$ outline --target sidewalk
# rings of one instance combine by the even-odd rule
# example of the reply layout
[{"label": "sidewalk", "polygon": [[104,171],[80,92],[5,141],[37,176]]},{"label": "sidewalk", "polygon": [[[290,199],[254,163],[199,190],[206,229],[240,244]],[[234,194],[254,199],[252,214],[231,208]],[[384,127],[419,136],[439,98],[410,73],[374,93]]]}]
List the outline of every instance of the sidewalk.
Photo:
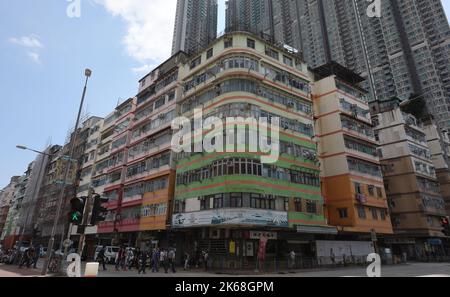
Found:
[{"label": "sidewalk", "polygon": [[38,265],[37,269],[29,268],[24,267],[20,268],[16,265],[12,265],[0,264],[0,277],[33,277],[40,276],[41,272],[41,270]]}]

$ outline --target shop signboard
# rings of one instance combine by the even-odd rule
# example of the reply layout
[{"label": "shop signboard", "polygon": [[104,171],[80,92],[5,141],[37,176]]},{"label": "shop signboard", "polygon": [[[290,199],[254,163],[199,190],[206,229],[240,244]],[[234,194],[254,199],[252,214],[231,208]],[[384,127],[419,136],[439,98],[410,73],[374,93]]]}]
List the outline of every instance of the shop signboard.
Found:
[{"label": "shop signboard", "polygon": [[261,226],[283,228],[288,228],[288,217],[287,212],[274,211],[270,210],[246,209],[215,209],[217,210],[212,210],[188,213],[173,214],[173,228],[183,228],[197,226],[211,226],[238,225]]}]

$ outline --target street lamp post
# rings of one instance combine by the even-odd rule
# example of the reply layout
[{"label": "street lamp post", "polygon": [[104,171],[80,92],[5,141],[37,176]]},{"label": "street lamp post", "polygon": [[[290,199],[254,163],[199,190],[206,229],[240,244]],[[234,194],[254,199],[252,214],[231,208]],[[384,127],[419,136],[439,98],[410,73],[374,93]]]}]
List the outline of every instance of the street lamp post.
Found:
[{"label": "street lamp post", "polygon": [[[45,163],[45,157],[50,157],[53,155],[47,153],[28,148],[28,147],[21,145],[17,145],[16,148],[24,150],[28,150],[39,154],[43,156],[43,159],[41,160],[38,173],[33,194],[33,201],[37,199],[37,196],[39,191],[37,189],[39,184],[39,180]],[[29,219],[30,211],[28,211],[27,214],[26,218],[22,227],[21,234],[19,238],[19,242],[18,247],[20,251],[20,249],[22,244],[25,231]]]},{"label": "street lamp post", "polygon": [[51,257],[55,239],[55,235],[58,223],[61,213],[63,205],[64,199],[65,187],[68,176],[70,172],[71,163],[73,158],[76,143],[78,134],[78,128],[80,120],[85,97],[87,88],[87,84],[92,72],[90,69],[85,69],[85,76],[86,78],[82,95],[78,113],[76,122],[75,127],[73,138],[70,145],[69,156],[69,160],[64,175],[58,201],[58,205],[55,218],[53,224],[51,235],[48,246],[46,256],[41,274],[46,275],[47,273],[49,261]]}]

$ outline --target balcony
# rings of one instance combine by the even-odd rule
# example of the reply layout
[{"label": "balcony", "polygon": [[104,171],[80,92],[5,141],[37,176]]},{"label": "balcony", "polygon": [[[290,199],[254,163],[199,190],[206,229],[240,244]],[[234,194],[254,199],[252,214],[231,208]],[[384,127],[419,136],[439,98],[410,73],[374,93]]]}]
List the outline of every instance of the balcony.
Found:
[{"label": "balcony", "polygon": [[340,98],[340,106],[342,110],[346,113],[351,114],[353,117],[362,119],[363,120],[369,122],[371,122],[370,112],[369,109],[364,109],[360,107],[356,104],[352,104],[344,99],[345,98]]}]

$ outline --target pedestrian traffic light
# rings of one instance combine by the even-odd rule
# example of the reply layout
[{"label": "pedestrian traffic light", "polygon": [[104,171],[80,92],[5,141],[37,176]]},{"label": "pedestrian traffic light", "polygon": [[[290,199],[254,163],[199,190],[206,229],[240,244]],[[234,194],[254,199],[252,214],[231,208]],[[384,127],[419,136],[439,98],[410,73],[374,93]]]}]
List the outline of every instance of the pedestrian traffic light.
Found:
[{"label": "pedestrian traffic light", "polygon": [[107,212],[107,208],[103,207],[103,204],[107,203],[110,200],[95,193],[93,197],[94,201],[91,220],[91,225],[95,226],[99,222],[105,221]]},{"label": "pedestrian traffic light", "polygon": [[450,236],[450,228],[449,217],[445,217],[441,219],[441,224],[443,228],[442,232],[447,236]]},{"label": "pedestrian traffic light", "polygon": [[77,198],[73,198],[70,202],[71,206],[71,209],[68,215],[69,219],[69,222],[73,224],[78,225],[82,223],[82,221],[85,205],[86,198],[81,198],[75,197]]}]

